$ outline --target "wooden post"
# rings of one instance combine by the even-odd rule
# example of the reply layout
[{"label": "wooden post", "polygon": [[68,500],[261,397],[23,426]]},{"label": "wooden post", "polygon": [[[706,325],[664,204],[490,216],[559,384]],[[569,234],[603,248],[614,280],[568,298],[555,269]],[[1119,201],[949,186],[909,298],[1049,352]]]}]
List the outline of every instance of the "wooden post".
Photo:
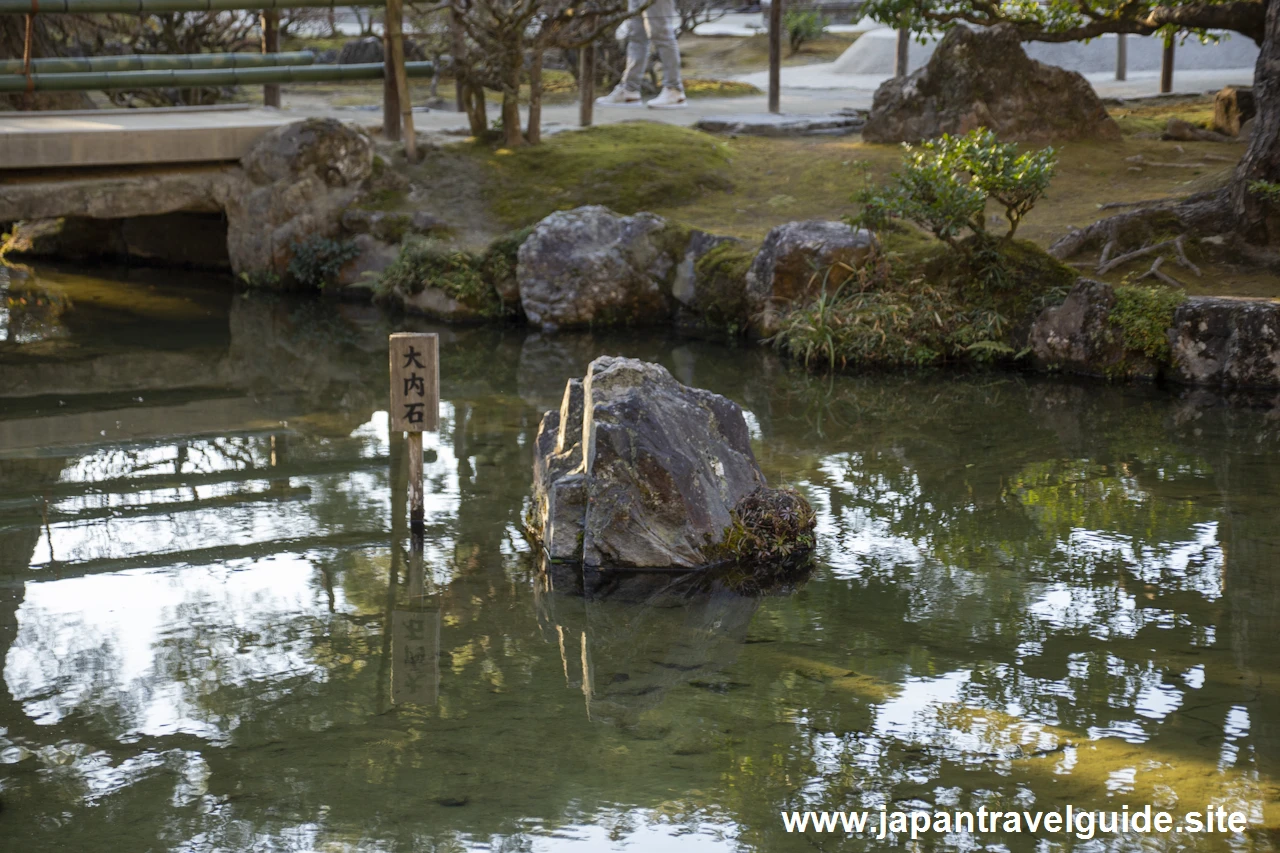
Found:
[{"label": "wooden post", "polygon": [[396,76],[394,72],[390,39],[384,32],[384,69],[383,80],[384,86],[383,135],[388,141],[398,142],[401,138],[400,120],[401,116]]},{"label": "wooden post", "polygon": [[1162,57],[1160,91],[1163,95],[1173,91],[1174,56],[1175,48],[1173,35],[1166,36]]},{"label": "wooden post", "polygon": [[1127,80],[1127,45],[1125,33],[1118,33],[1117,38],[1116,69],[1115,78],[1118,82]]},{"label": "wooden post", "polygon": [[439,392],[439,367],[438,338],[436,334],[412,333],[395,333],[389,337],[391,389],[390,410],[390,432],[408,431],[409,475],[408,485],[411,535],[416,539],[421,537],[424,529],[424,498],[422,432],[438,430]]},{"label": "wooden post", "polygon": [[[279,53],[279,12],[276,8],[263,11],[260,17],[260,22],[262,34],[261,43],[261,53]],[[276,108],[281,107],[281,92],[279,84],[265,84],[263,88],[263,100],[264,106]]]},{"label": "wooden post", "polygon": [[580,49],[579,56],[579,71],[578,78],[580,95],[579,112],[579,122],[582,127],[592,126],[595,94],[596,60],[594,44],[587,44]]},{"label": "wooden post", "polygon": [[[387,0],[384,12],[384,30],[386,35],[384,49],[384,75],[391,78],[399,113],[398,129],[403,137],[406,156],[410,163],[417,162],[417,152],[412,110],[412,100],[409,89],[405,64],[403,37],[403,0]],[[388,104],[384,109],[384,113],[391,108]]]},{"label": "wooden post", "polygon": [[769,74],[768,107],[769,113],[780,114],[780,76],[781,54],[782,18],[782,0],[771,0],[769,14]]},{"label": "wooden post", "polygon": [[895,78],[899,78],[906,77],[909,73],[909,53],[910,33],[908,29],[904,27],[897,30],[897,39],[895,61]]}]

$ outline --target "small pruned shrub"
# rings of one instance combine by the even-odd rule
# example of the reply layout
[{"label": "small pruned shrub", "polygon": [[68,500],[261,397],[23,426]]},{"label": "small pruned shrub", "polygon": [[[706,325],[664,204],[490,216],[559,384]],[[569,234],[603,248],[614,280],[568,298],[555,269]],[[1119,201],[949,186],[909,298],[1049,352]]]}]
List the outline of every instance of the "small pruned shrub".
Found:
[{"label": "small pruned shrub", "polygon": [[288,275],[302,287],[321,289],[334,283],[342,267],[358,256],[359,250],[353,241],[332,239],[316,235],[299,242],[295,241],[291,247],[293,255],[287,269]]},{"label": "small pruned shrub", "polygon": [[783,26],[788,38],[791,55],[795,55],[805,43],[819,39],[825,34],[829,22],[822,14],[814,10],[787,10],[783,16]]},{"label": "small pruned shrub", "polygon": [[863,212],[857,219],[860,225],[879,230],[891,219],[905,219],[922,227],[953,248],[958,248],[967,231],[978,237],[987,237],[986,207],[990,200],[1002,206],[1010,228],[1004,236],[1012,239],[1024,217],[1044,195],[1055,171],[1057,154],[1053,147],[1021,152],[1014,143],[1001,143],[990,130],[980,129],[960,137],[946,136],[917,145],[904,145],[903,166],[886,187],[863,190],[855,199],[863,204]]}]

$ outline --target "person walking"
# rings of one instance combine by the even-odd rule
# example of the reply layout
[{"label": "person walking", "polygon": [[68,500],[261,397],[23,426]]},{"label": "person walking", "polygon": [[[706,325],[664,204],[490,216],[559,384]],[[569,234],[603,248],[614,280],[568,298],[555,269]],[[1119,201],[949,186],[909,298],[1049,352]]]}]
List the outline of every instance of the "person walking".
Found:
[{"label": "person walking", "polygon": [[[682,82],[679,53],[674,24],[677,14],[674,0],[653,0],[642,13],[629,18],[626,23],[627,58],[622,80],[611,93],[597,99],[596,103],[602,106],[645,106],[655,109],[685,108],[687,104]],[[641,85],[647,70],[651,44],[655,47],[663,70],[663,87],[660,94],[645,104],[641,97]],[[628,0],[633,11],[643,6],[644,0]]]}]

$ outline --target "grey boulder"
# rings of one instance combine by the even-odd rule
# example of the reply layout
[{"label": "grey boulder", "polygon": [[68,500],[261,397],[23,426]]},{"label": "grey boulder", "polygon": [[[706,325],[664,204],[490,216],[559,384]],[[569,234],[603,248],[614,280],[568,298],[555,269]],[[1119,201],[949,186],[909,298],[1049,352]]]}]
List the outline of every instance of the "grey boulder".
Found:
[{"label": "grey boulder", "polygon": [[776,332],[781,318],[793,304],[801,304],[813,298],[825,288],[836,288],[871,255],[876,240],[871,232],[834,221],[810,220],[780,224],[768,233],[746,276],[746,292],[752,333],[759,337],[768,337]]},{"label": "grey boulder", "polygon": [[530,323],[547,331],[576,327],[618,325],[653,325],[668,321],[672,312],[670,281],[675,264],[673,253],[664,240],[668,223],[649,212],[621,217],[603,206],[590,206],[554,213],[542,220],[519,248],[517,274],[521,304]]},{"label": "grey boulder", "polygon": [[1121,331],[1114,327],[1110,318],[1116,303],[1115,290],[1107,283],[1081,278],[1060,305],[1044,309],[1034,322],[1030,331],[1029,342],[1034,358],[1041,366],[1076,374],[1114,378],[1154,378],[1160,371],[1160,365],[1143,354],[1127,349]]},{"label": "grey boulder", "polygon": [[374,150],[371,138],[353,125],[334,120],[316,118],[280,127],[267,132],[242,159],[243,175],[237,188],[226,197],[228,255],[235,274],[269,272],[286,280],[295,246],[312,237],[334,237],[339,233],[341,216],[357,195],[360,183],[371,175]]},{"label": "grey boulder", "polygon": [[1219,297],[1192,297],[1176,310],[1170,336],[1174,378],[1184,383],[1232,388],[1254,387],[1259,388],[1280,387],[1280,303],[1268,300]]},{"label": "grey boulder", "polygon": [[871,112],[862,131],[864,140],[877,143],[916,142],[947,134],[961,135],[979,127],[987,127],[1007,141],[1041,141],[1088,138],[1118,139],[1121,131],[1083,75],[1027,58],[1017,31],[1007,24],[984,29],[954,28],[943,38],[927,65],[906,77],[887,80],[875,93]]}]

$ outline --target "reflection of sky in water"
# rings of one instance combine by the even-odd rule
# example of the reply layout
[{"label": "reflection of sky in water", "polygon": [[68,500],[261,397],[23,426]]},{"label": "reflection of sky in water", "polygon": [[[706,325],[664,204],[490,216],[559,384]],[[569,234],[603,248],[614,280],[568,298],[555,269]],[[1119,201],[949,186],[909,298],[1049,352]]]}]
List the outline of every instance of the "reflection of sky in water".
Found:
[{"label": "reflection of sky in water", "polygon": [[[196,648],[204,660],[183,659],[183,666],[196,670],[215,662],[229,671],[218,678],[234,683],[270,683],[288,677],[324,678],[328,671],[308,661],[312,637],[299,631],[292,641],[271,634],[292,633],[287,626],[308,612],[318,612],[328,604],[313,583],[315,568],[302,556],[278,555],[245,565],[189,567],[180,574],[141,570],[29,584],[19,619],[19,635],[6,660],[5,675],[9,690],[38,724],[53,725],[73,711],[90,712],[109,704],[126,724],[122,734],[164,735],[182,731],[219,740],[235,721],[210,717],[188,702],[187,683],[157,668],[157,658],[166,639],[197,636],[215,647]],[[251,645],[239,646],[248,634],[255,636]]]},{"label": "reflection of sky in water", "polygon": [[[441,811],[410,815],[433,848],[504,851],[640,850],[645,853],[772,849],[750,838],[790,794],[812,807],[1030,802],[1050,787],[1044,778],[1079,779],[1080,797],[1143,795],[1211,784],[1260,810],[1254,769],[1257,710],[1235,692],[1224,702],[1221,656],[1198,665],[1185,656],[1215,650],[1227,555],[1214,510],[1187,512],[1153,535],[1122,515],[1111,526],[1060,524],[1028,491],[944,492],[899,449],[821,453],[798,478],[817,510],[823,565],[800,595],[763,602],[746,643],[720,668],[683,679],[654,677],[658,698],[621,724],[587,723],[581,674],[595,665],[624,696],[646,661],[625,668],[603,656],[569,665],[576,648],[520,633],[546,615],[514,569],[528,548],[506,515],[489,543],[466,539],[463,525],[491,525],[493,478],[515,478],[522,492],[527,470],[494,472],[483,421],[469,447],[453,434],[461,408],[443,404],[443,431],[427,437],[427,563],[430,581],[455,587],[445,610],[440,707],[402,716],[375,711],[373,676],[356,665],[378,660],[390,510],[386,413],[379,412],[345,436],[288,435],[281,449],[286,470],[333,464],[319,473],[292,473],[296,500],[272,491],[271,447],[263,435],[96,449],[68,461],[58,479],[5,662],[4,684],[30,722],[59,735],[37,744],[30,734],[0,736],[0,766],[38,762],[41,775],[87,804],[128,795],[129,790],[162,787],[170,808],[186,810],[165,841],[171,849],[394,849],[375,826],[361,837],[351,819],[331,817],[347,784],[368,791],[369,779],[422,780],[455,735],[459,751],[476,750],[469,738],[511,739],[510,748],[477,753],[518,768],[542,747],[550,764],[598,774],[585,785],[609,789],[599,803],[567,793],[554,815],[505,814],[507,829],[489,835],[431,826]],[[244,765],[272,783],[273,759],[308,797],[306,815],[271,814],[255,793],[210,789],[236,763],[225,754],[335,732],[305,750],[345,749],[347,739],[369,750],[327,779],[300,760],[260,758]],[[1097,475],[1100,495],[1124,508],[1155,506],[1136,478]],[[1029,522],[973,542],[989,513]],[[544,713],[563,713],[562,728],[549,737],[527,719]],[[1178,462],[1156,470],[1159,480],[1204,475]],[[260,548],[261,554],[219,561],[205,549]],[[341,534],[369,534],[347,549],[312,544]],[[375,649],[366,656],[339,643],[342,629]],[[1087,486],[1093,470],[1078,459],[1061,462]],[[746,420],[757,440],[772,428],[763,414]],[[163,484],[146,478],[208,477],[198,484]],[[546,792],[518,791],[533,813]],[[1035,475],[1058,487],[1057,462]],[[89,562],[102,573],[58,578]],[[579,641],[608,620],[577,624]],[[946,839],[950,849],[974,849],[973,839]],[[532,432],[523,429],[509,443],[527,449]],[[362,676],[361,697],[339,681]],[[500,730],[485,729],[484,716],[504,716]]]}]

